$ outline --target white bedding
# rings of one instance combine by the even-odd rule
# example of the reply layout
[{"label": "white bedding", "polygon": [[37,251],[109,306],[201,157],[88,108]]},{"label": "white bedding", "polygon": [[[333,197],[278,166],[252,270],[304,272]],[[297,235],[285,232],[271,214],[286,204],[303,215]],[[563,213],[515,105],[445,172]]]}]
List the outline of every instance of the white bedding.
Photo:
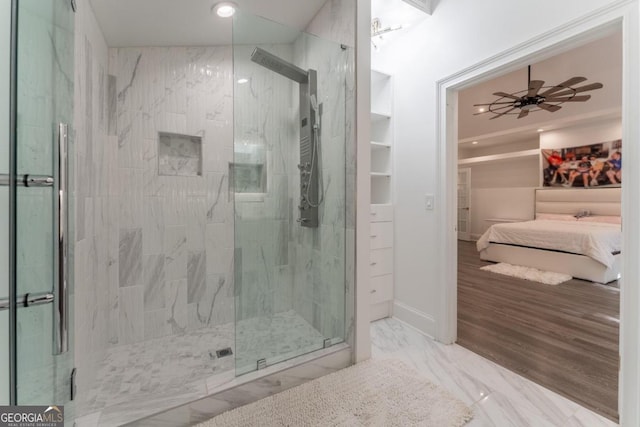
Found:
[{"label": "white bedding", "polygon": [[537,220],[524,222],[497,224],[490,227],[477,242],[477,250],[481,251],[489,246],[489,243],[497,243],[510,244],[543,249],[558,250],[576,254],[585,255],[603,264],[608,268],[612,267],[614,263],[613,252],[619,252],[621,248],[622,233],[620,225],[616,224],[545,220]]}]

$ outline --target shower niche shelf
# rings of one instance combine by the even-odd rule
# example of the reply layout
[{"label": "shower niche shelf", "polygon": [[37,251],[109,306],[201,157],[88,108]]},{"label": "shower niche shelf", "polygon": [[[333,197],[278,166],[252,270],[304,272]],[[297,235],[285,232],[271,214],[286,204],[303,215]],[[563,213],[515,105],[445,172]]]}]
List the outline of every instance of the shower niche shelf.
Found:
[{"label": "shower niche shelf", "polygon": [[158,132],[158,174],[165,176],[200,176],[202,173],[202,136],[177,134],[165,132]]},{"label": "shower niche shelf", "polygon": [[371,321],[392,316],[393,286],[393,226],[392,184],[393,164],[392,160],[393,148],[392,85],[392,76],[382,72],[372,70],[371,77],[371,140],[370,144],[371,166],[370,178],[371,182],[371,213],[370,220],[371,238],[370,268]]}]

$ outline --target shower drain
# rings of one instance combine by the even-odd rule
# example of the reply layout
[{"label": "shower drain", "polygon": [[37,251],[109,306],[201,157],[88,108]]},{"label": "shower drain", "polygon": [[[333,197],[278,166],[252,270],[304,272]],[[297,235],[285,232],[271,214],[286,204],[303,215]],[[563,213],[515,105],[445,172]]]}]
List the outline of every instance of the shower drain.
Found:
[{"label": "shower drain", "polygon": [[225,348],[213,351],[209,351],[209,355],[211,359],[220,358],[232,355],[233,353],[231,347],[226,347],[228,348]]}]

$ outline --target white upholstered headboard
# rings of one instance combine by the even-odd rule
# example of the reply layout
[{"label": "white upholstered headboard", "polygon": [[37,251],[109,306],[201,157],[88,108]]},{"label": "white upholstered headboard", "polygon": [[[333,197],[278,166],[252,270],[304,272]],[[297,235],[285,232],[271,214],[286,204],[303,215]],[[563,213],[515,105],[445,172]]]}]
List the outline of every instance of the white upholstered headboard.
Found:
[{"label": "white upholstered headboard", "polygon": [[592,215],[621,216],[621,187],[615,188],[579,189],[536,189],[535,200],[535,206],[536,218],[539,213],[568,214],[574,215],[583,210],[588,210]]}]

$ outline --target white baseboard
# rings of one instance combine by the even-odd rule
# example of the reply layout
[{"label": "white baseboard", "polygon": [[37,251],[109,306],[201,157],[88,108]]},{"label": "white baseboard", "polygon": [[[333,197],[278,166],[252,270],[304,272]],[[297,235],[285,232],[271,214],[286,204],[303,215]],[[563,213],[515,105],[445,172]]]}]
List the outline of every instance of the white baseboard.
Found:
[{"label": "white baseboard", "polygon": [[430,315],[415,309],[401,302],[394,300],[393,311],[393,315],[394,317],[415,328],[424,334],[432,338],[435,336],[436,326],[435,319]]}]

